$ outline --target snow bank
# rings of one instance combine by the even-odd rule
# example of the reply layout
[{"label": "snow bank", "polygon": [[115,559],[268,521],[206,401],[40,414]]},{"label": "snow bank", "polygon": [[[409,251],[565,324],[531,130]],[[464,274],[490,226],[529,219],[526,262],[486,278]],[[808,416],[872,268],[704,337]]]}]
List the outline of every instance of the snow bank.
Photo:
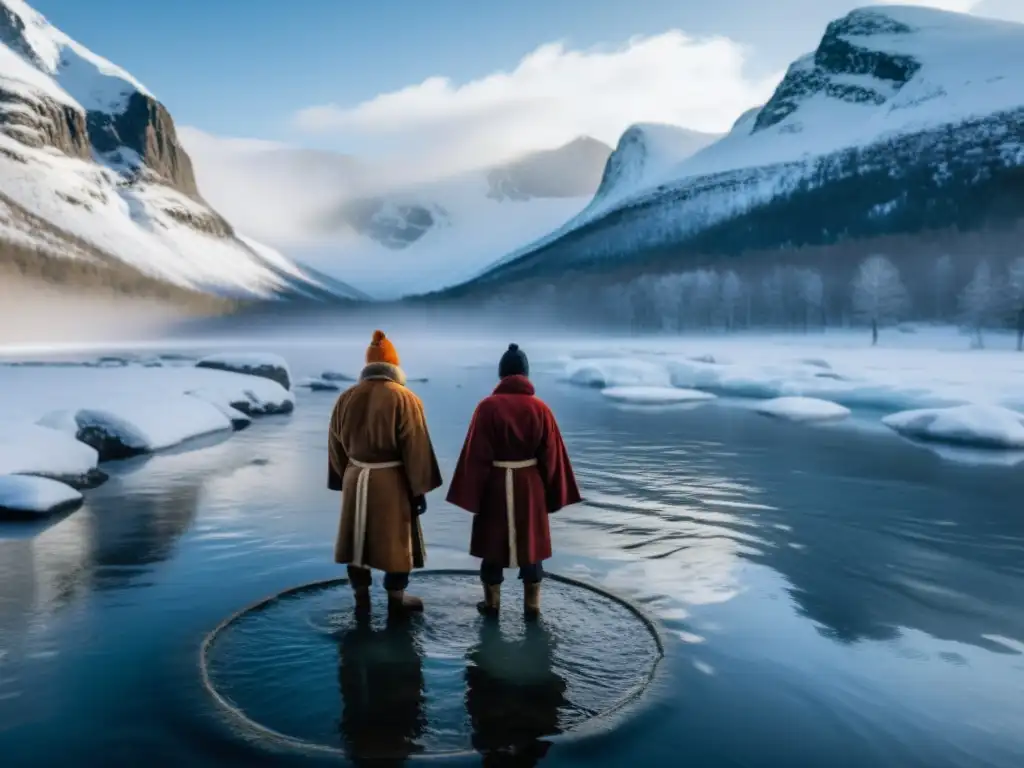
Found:
[{"label": "snow bank", "polygon": [[291,376],[289,366],[283,358],[277,355],[262,353],[244,353],[206,356],[197,362],[196,367],[228,371],[250,375],[269,379],[278,383],[287,390],[291,390]]},{"label": "snow bank", "polygon": [[54,411],[44,415],[39,421],[41,425],[61,430],[92,446],[98,451],[101,460],[123,459],[176,446],[190,439],[233,429],[232,421],[220,408],[200,398],[180,393],[175,397],[142,397],[107,406]]},{"label": "snow bank", "polygon": [[0,476],[0,517],[31,517],[44,516],[71,509],[82,503],[82,494],[67,485],[47,478],[12,475]]},{"label": "snow bank", "polygon": [[850,415],[850,409],[832,402],[815,398],[801,397],[783,397],[770,400],[759,404],[755,409],[759,413],[769,416],[799,422],[831,421],[840,420]]},{"label": "snow bank", "polygon": [[14,422],[0,424],[0,476],[15,474],[46,476],[77,488],[92,487],[100,483],[106,477],[97,469],[98,455],[97,450],[60,431],[35,424]]},{"label": "snow bank", "polygon": [[612,387],[602,390],[602,395],[616,402],[646,405],[658,405],[700,402],[715,399],[715,395],[697,390],[668,387],[636,386],[625,386],[623,387]]},{"label": "snow bank", "polygon": [[901,435],[922,440],[939,442],[962,446],[999,449],[1024,449],[1024,414],[998,406],[982,405],[967,405],[950,408],[910,410],[884,417],[883,423]]}]

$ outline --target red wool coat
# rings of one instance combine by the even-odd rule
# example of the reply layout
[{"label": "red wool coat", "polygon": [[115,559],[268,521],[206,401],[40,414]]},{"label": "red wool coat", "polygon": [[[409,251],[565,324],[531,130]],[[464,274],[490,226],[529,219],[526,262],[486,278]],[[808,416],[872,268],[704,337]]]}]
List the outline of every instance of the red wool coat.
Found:
[{"label": "red wool coat", "polygon": [[[564,507],[580,502],[581,498],[568,455],[554,415],[546,404],[535,396],[534,387],[526,377],[512,376],[502,380],[492,395],[480,402],[473,416],[447,496],[449,502],[474,514],[470,554],[488,562],[508,567],[537,563],[550,557],[552,553],[548,516]],[[511,520],[508,511],[507,469],[495,466],[495,462],[519,462],[535,460],[536,465],[511,470],[513,505]]]}]

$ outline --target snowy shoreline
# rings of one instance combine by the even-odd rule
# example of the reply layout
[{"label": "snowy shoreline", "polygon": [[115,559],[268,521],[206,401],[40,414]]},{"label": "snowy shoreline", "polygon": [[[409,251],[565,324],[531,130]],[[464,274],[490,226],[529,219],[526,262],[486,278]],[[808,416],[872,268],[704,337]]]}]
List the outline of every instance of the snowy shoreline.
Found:
[{"label": "snowy shoreline", "polygon": [[82,503],[81,491],[94,488],[107,479],[102,463],[160,452],[202,437],[244,429],[257,417],[292,412],[295,402],[288,363],[278,356],[252,353],[243,355],[215,355],[199,359],[170,354],[150,357],[106,356],[79,362],[0,362],[0,490],[0,516],[46,515]]}]

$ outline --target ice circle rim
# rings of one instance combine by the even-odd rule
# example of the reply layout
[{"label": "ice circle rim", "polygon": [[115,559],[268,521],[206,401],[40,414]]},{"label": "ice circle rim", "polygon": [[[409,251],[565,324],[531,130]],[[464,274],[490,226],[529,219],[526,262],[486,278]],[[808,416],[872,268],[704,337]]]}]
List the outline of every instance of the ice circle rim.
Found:
[{"label": "ice circle rim", "polygon": [[[209,651],[222,633],[247,615],[264,609],[279,600],[294,595],[348,585],[348,577],[336,577],[308,582],[275,592],[232,613],[206,634],[200,644],[198,663],[202,687],[224,715],[266,744],[309,755],[326,755],[350,759],[351,755],[346,749],[290,736],[267,726],[248,716],[245,711],[219,692],[211,677],[208,662]],[[658,621],[632,600],[591,582],[546,571],[544,579],[592,592],[625,608],[638,619],[653,639],[655,646],[653,662],[645,677],[613,705],[565,731],[541,738],[552,745],[576,743],[607,732],[615,725],[623,723],[628,716],[637,714],[645,696],[654,686],[661,674],[666,651],[664,635]],[[470,748],[401,754],[402,760],[423,761],[478,756],[480,751]],[[464,569],[433,569],[417,571],[416,576],[465,576],[479,578],[479,571]],[[396,757],[400,753],[374,752],[373,759]]]}]

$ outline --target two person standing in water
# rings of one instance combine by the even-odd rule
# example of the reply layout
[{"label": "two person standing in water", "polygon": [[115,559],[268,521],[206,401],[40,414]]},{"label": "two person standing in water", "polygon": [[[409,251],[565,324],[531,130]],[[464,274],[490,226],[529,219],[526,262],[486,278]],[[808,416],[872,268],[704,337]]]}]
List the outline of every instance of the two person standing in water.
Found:
[{"label": "two person standing in water", "polygon": [[[404,613],[424,610],[422,600],[406,593],[411,570],[425,566],[426,551],[420,516],[426,509],[426,494],[443,484],[427,427],[422,401],[406,386],[397,351],[381,331],[374,331],[359,382],[339,397],[331,418],[329,433],[329,488],[342,491],[342,510],[334,560],[347,566],[358,612],[370,609],[371,569],[383,571],[390,611]],[[535,394],[525,353],[512,343],[499,361],[499,383],[492,394],[479,403],[474,413],[447,496],[449,502],[473,514],[470,554],[481,559],[480,577],[485,595],[477,610],[486,615],[498,614],[504,568],[517,568],[524,585],[524,604],[528,617],[539,614],[543,561],[552,555],[548,515],[582,500],[554,414]]]}]

